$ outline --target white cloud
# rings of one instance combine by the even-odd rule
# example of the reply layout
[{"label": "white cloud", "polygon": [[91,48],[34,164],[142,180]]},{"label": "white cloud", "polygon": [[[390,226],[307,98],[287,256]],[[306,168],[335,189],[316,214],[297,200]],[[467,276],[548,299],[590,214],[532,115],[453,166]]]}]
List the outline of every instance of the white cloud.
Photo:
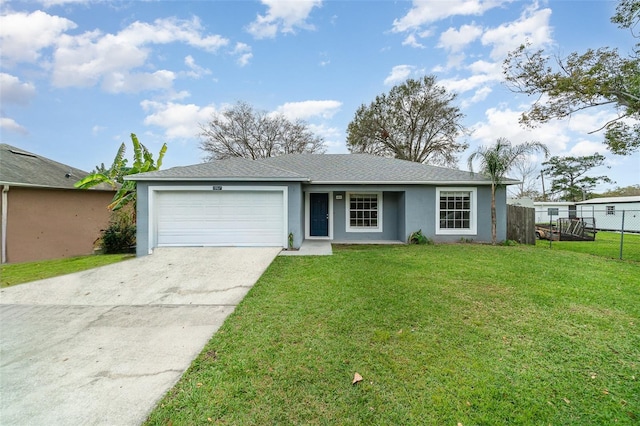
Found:
[{"label": "white cloud", "polygon": [[606,152],[606,148],[603,143],[596,142],[587,140],[580,140],[569,150],[568,155],[573,156],[587,156],[592,155],[596,153],[602,153]]},{"label": "white cloud", "polygon": [[6,73],[0,73],[0,96],[4,104],[12,104],[27,105],[31,98],[35,97],[36,91],[35,86],[31,83],[21,82],[19,78]]},{"label": "white cloud", "polygon": [[[203,35],[200,23],[197,18],[190,20],[180,20],[170,18],[156,20],[153,24],[135,22],[117,34],[103,34],[99,31],[86,32],[78,36],[63,35],[59,37],[58,46],[54,53],[53,76],[53,85],[59,87],[82,87],[93,86],[103,79],[103,87],[110,92],[125,92],[169,88],[175,75],[172,71],[162,70],[151,73],[136,73],[131,70],[145,65],[151,52],[150,45],[179,42],[208,51],[213,51],[228,44],[228,40],[216,35]],[[148,78],[148,83],[141,80]],[[141,89],[135,90],[137,84]]]},{"label": "white cloud", "polygon": [[28,135],[28,130],[24,127],[19,124],[14,120],[10,118],[6,117],[0,117],[0,129],[7,131],[16,133],[24,135]]},{"label": "white cloud", "polygon": [[47,7],[62,5],[74,3],[89,3],[93,0],[40,0],[40,2],[43,6]]},{"label": "white cloud", "polygon": [[499,27],[487,30],[481,38],[482,44],[492,46],[492,50],[490,55],[492,59],[501,61],[505,58],[509,51],[516,49],[519,45],[529,42],[533,48],[538,48],[543,47],[552,41],[550,22],[551,13],[551,9],[547,8],[538,10],[538,6],[536,2],[530,7],[526,8],[518,20],[500,25]]},{"label": "white cloud", "polygon": [[491,108],[486,111],[486,121],[476,123],[471,128],[473,132],[470,138],[484,145],[491,145],[500,137],[505,137],[514,144],[518,144],[535,140],[547,145],[552,155],[565,152],[572,139],[568,128],[565,123],[558,122],[546,123],[534,129],[525,128],[519,124],[519,119],[522,111],[516,111],[506,107],[499,108]]},{"label": "white cloud", "polygon": [[414,31],[409,34],[402,43],[403,46],[408,46],[416,48],[425,48],[426,46],[419,42],[419,40],[430,37],[434,34],[434,28],[430,28],[425,30],[419,31]]},{"label": "white cloud", "polygon": [[451,27],[440,35],[440,41],[437,47],[441,47],[449,50],[452,52],[457,52],[461,50],[469,44],[477,39],[482,35],[483,31],[482,27],[473,24],[471,25],[463,25],[457,30]]},{"label": "white cloud", "polygon": [[200,131],[200,125],[208,122],[216,111],[215,107],[211,104],[203,107],[193,104],[183,104],[171,102],[164,103],[155,101],[145,100],[140,103],[144,111],[149,113],[144,120],[144,124],[157,126],[166,130],[164,136],[168,139],[189,139],[196,138]]},{"label": "white cloud", "polygon": [[256,19],[247,27],[247,31],[257,39],[268,38],[274,38],[278,32],[287,33],[294,33],[296,28],[310,30],[315,29],[313,25],[308,23],[307,19],[314,7],[320,7],[323,0],[260,0],[268,9],[266,15],[258,15]]},{"label": "white cloud", "polygon": [[469,69],[472,73],[476,74],[480,73],[490,75],[497,77],[502,76],[502,71],[501,62],[489,62],[482,60],[478,60],[469,65]]},{"label": "white cloud", "polygon": [[231,54],[238,56],[236,62],[242,67],[246,66],[249,62],[253,55],[251,46],[244,43],[238,42]]},{"label": "white cloud", "polygon": [[156,19],[153,24],[136,21],[120,32],[116,36],[119,41],[129,45],[139,46],[147,44],[164,44],[176,42],[182,42],[191,46],[200,48],[210,52],[215,52],[220,48],[227,45],[230,40],[218,35],[202,35],[203,29],[199,19],[194,17],[190,20],[181,20],[174,18]]},{"label": "white cloud", "polygon": [[405,45],[416,48],[425,48],[425,46],[417,41],[416,35],[414,34],[409,34],[402,43],[403,47]]},{"label": "white cloud", "polygon": [[103,80],[102,87],[106,92],[113,93],[137,93],[150,90],[171,89],[175,75],[172,71],[160,70],[153,73],[139,73],[113,72],[106,75]]},{"label": "white cloud", "polygon": [[[448,57],[446,66],[439,65],[433,69],[440,72],[452,69],[465,69],[471,73],[466,76],[455,76],[440,82],[446,89],[462,93],[491,85],[503,81],[502,62],[507,54],[521,44],[529,41],[536,47],[542,47],[552,42],[549,23],[551,9],[538,9],[539,5],[535,3],[526,8],[516,21],[505,23],[497,27],[485,30],[484,35],[482,28],[476,25],[464,25],[458,30],[451,28],[442,33],[438,47],[448,49],[451,53]],[[463,52],[467,45],[479,38],[483,45],[491,49],[490,55],[491,61],[483,60],[477,60],[469,65],[464,65],[465,54]],[[479,92],[473,98],[466,101],[466,106],[474,102]]]},{"label": "white cloud", "polygon": [[513,0],[449,0],[445,1],[439,0],[413,0],[413,6],[406,15],[399,19],[394,19],[392,32],[402,32],[415,30],[420,28],[424,25],[432,23],[452,16],[461,15],[465,16],[472,15],[479,16],[488,10],[499,6]]},{"label": "white cloud", "polygon": [[308,127],[310,131],[324,139],[327,149],[327,153],[347,153],[343,131],[336,127],[331,127],[324,124],[309,124]]},{"label": "white cloud", "polygon": [[92,135],[95,136],[96,136],[103,131],[107,129],[106,128],[105,126],[95,125],[92,128]]},{"label": "white cloud", "polygon": [[461,104],[462,108],[466,108],[474,104],[482,101],[486,99],[488,95],[492,93],[492,89],[488,86],[484,86],[476,91],[472,97],[463,101]]},{"label": "white cloud", "polygon": [[4,66],[10,65],[21,62],[35,62],[40,58],[42,49],[52,46],[65,31],[76,28],[76,24],[68,19],[50,15],[40,10],[29,13],[20,12],[3,14],[0,18],[2,22],[0,29],[0,43],[1,47],[0,54]]},{"label": "white cloud", "polygon": [[[471,76],[462,78],[458,77],[441,80],[441,84],[447,89],[458,93],[462,93],[502,81],[503,78],[502,73],[501,62],[496,62],[477,61],[466,67],[471,72]],[[453,59],[457,59],[457,55],[451,55]],[[462,67],[462,64],[457,64],[458,68]],[[451,57],[448,59],[451,61]]]},{"label": "white cloud", "polygon": [[384,83],[386,85],[392,85],[397,84],[403,82],[408,79],[411,75],[416,73],[417,71],[416,67],[411,65],[398,65],[393,67],[389,75],[385,78]]},{"label": "white cloud", "polygon": [[[600,108],[574,114],[566,119],[570,129],[578,133],[587,134],[591,133],[603,128],[607,123],[617,118],[618,116],[613,108],[609,109],[605,108]],[[628,124],[632,124],[634,121],[628,121]]]},{"label": "white cloud", "polygon": [[440,81],[440,84],[448,90],[459,93],[463,93],[472,90],[489,83],[492,83],[500,79],[500,77],[487,74],[477,74],[467,78],[457,79],[454,78],[450,79],[444,79]]},{"label": "white cloud", "polygon": [[276,108],[276,112],[283,114],[286,117],[291,120],[300,119],[306,120],[312,117],[321,117],[327,119],[333,117],[339,110],[342,105],[342,102],[334,100],[308,100],[310,101],[294,102],[289,102]]},{"label": "white cloud", "polygon": [[187,55],[184,60],[185,65],[191,70],[185,73],[190,77],[197,79],[205,75],[211,74],[211,71],[196,64],[195,59],[191,55]]}]

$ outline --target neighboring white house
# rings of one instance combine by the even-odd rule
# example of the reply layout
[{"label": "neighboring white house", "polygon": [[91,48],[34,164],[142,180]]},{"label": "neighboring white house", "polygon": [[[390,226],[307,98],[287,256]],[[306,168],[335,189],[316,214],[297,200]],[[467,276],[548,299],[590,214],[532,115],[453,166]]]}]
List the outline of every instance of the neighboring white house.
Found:
[{"label": "neighboring white house", "polygon": [[530,198],[524,197],[526,198],[512,198],[508,197],[507,200],[507,204],[517,206],[530,208],[534,208],[534,201]]},{"label": "neighboring white house", "polygon": [[622,227],[623,213],[624,215],[624,228],[625,232],[640,232],[640,196],[629,196],[625,197],[617,197],[597,198],[575,203],[577,217],[594,217],[597,229],[604,230],[621,231]]},{"label": "neighboring white house", "polygon": [[576,209],[575,202],[564,202],[566,201],[556,202],[543,201],[533,203],[535,210],[535,223],[548,223],[551,221],[555,222],[559,218],[563,218],[576,217]]}]

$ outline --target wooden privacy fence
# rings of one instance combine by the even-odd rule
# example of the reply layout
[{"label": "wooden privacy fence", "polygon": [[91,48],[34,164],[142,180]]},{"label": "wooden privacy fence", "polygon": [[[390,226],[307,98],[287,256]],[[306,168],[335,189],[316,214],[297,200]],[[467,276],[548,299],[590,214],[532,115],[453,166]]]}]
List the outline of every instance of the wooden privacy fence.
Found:
[{"label": "wooden privacy fence", "polygon": [[507,239],[523,244],[535,245],[536,240],[535,233],[535,209],[519,206],[507,205]]}]

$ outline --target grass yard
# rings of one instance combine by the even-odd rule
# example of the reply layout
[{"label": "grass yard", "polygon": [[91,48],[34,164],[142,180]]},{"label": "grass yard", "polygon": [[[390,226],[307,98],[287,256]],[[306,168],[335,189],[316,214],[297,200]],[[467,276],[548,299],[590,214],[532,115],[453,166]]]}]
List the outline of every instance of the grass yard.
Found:
[{"label": "grass yard", "polygon": [[23,283],[67,274],[81,271],[118,262],[133,257],[133,255],[127,254],[115,254],[111,255],[94,255],[74,257],[42,261],[0,265],[0,288],[3,288]]},{"label": "grass yard", "polygon": [[[552,250],[565,250],[590,254],[603,257],[619,259],[621,234],[617,233],[600,231],[596,235],[595,241],[553,241],[551,245]],[[623,254],[622,259],[631,261],[640,262],[640,234],[625,233],[623,240]],[[539,240],[535,243],[537,247],[549,248],[549,241],[545,240]]]},{"label": "grass yard", "polygon": [[[147,420],[148,425],[187,425],[200,424],[257,425],[278,424],[467,425],[540,424],[568,425],[607,424],[634,425],[640,424],[640,265],[564,251],[550,251],[521,246],[512,247],[462,244],[426,246],[334,246],[333,257],[278,257],[204,349],[177,385],[167,394]],[[364,378],[359,384],[351,385],[356,371]]]}]

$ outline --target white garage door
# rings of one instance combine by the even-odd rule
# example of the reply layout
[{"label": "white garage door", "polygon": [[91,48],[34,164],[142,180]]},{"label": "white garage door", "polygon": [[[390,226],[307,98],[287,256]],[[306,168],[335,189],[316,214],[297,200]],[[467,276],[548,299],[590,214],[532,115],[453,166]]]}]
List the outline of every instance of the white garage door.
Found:
[{"label": "white garage door", "polygon": [[180,191],[157,191],[156,196],[156,233],[157,246],[282,246],[285,238],[284,197],[283,191],[252,190],[196,191],[182,190]]}]

